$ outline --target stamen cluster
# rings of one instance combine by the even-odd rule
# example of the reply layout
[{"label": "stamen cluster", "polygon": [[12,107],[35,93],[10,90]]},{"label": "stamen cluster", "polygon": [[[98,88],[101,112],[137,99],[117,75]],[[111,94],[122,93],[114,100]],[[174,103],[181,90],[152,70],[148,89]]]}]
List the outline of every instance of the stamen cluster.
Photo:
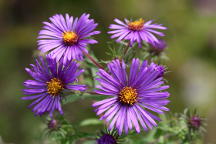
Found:
[{"label": "stamen cluster", "polygon": [[47,93],[51,94],[52,96],[56,96],[57,95],[64,89],[63,86],[63,85],[60,79],[56,78],[52,78],[48,83],[47,81]]},{"label": "stamen cluster", "polygon": [[121,90],[119,94],[119,98],[120,102],[124,103],[122,104],[127,104],[132,105],[137,102],[137,94],[136,89],[131,88],[133,87],[126,87],[128,86],[125,87]]},{"label": "stamen cluster", "polygon": [[69,32],[71,31],[67,32],[64,32],[63,35],[63,40],[66,45],[71,45],[75,44],[78,40],[78,35],[74,32]]},{"label": "stamen cluster", "polygon": [[129,22],[128,25],[129,29],[136,31],[143,29],[144,23],[144,19],[140,18],[141,19],[131,22]]}]

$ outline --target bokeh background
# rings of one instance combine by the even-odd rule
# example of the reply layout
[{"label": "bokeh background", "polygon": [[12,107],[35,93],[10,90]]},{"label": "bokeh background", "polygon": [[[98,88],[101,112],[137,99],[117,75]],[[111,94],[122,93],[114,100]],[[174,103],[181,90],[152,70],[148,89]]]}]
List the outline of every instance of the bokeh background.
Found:
[{"label": "bokeh background", "polygon": [[[142,17],[147,20],[153,19],[157,22],[163,24],[169,28],[166,32],[165,40],[168,42],[167,54],[170,59],[167,63],[170,72],[166,76],[171,86],[169,90],[172,94],[170,98],[171,102],[168,107],[174,112],[182,112],[185,107],[195,107],[199,109],[202,115],[208,118],[207,132],[204,138],[204,144],[216,144],[216,139],[215,135],[216,131],[216,40],[216,0],[0,0],[0,138],[0,144],[4,143],[25,144],[41,144],[41,133],[44,126],[43,122],[45,118],[36,117],[26,107],[30,102],[20,100],[23,81],[29,78],[23,69],[33,62],[32,57],[37,47],[36,40],[37,34],[42,26],[42,21],[47,21],[50,16],[57,13],[68,13],[74,16],[79,16],[83,13],[90,13],[92,18],[94,18],[99,25],[98,29],[103,33],[95,37],[100,43],[91,47],[97,57],[104,60],[108,59],[104,52],[108,50],[106,42],[110,40],[107,33],[109,24],[112,23],[114,18],[138,18]],[[70,105],[64,107],[67,119],[75,123],[86,117],[95,117],[93,110],[90,106],[91,102],[82,100]]]}]

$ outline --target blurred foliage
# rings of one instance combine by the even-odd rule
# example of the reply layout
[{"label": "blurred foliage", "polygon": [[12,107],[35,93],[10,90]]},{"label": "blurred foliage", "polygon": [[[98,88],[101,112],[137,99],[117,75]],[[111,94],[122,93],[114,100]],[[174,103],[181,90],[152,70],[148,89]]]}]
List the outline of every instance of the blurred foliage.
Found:
[{"label": "blurred foliage", "polygon": [[[143,131],[142,133],[138,134],[134,131],[130,131],[128,135],[123,135],[119,136],[117,130],[111,130],[111,131],[106,128],[98,133],[94,133],[84,132],[80,131],[80,127],[85,127],[93,125],[102,125],[102,122],[100,120],[93,118],[89,118],[81,121],[79,125],[74,126],[73,124],[68,122],[61,116],[55,120],[59,123],[53,127],[47,126],[45,135],[46,134],[44,138],[50,138],[49,143],[66,144],[73,144],[82,142],[84,144],[95,144],[98,139],[103,138],[104,135],[108,135],[113,137],[117,142],[119,144],[125,144],[123,143],[132,144],[201,144],[202,142],[203,135],[205,131],[205,120],[196,112],[191,110],[185,109],[183,113],[174,113],[170,112],[167,116],[163,115],[162,114],[161,121],[157,127],[149,131],[145,135]],[[199,125],[191,125],[190,120],[191,117],[197,117],[200,121]],[[50,121],[50,118],[47,120]]]},{"label": "blurred foliage", "polygon": [[[183,113],[172,113],[172,112],[165,116],[164,114],[161,118],[161,122],[160,122],[158,127],[148,132],[148,134],[143,136],[144,135],[140,136],[138,135],[136,139],[130,139],[132,140],[129,139],[134,137],[132,136],[131,136],[128,138],[131,144],[135,143],[138,144],[143,144],[141,143],[148,144],[198,144],[202,143],[202,137],[204,133],[204,131],[199,130],[204,128],[200,126],[200,127],[193,131],[191,131],[190,127],[188,124],[188,113],[191,113],[191,110],[185,109]],[[202,125],[205,125],[205,121],[202,121]]]},{"label": "blurred foliage", "polygon": [[[119,0],[38,0],[0,0],[0,64],[1,70],[0,89],[1,93],[0,100],[0,135],[5,142],[9,142],[17,144],[37,144],[48,143],[40,141],[41,133],[45,126],[40,122],[43,118],[36,117],[26,108],[27,103],[20,100],[22,94],[21,89],[23,88],[22,83],[28,77],[23,68],[32,62],[33,53],[37,47],[36,40],[37,34],[42,25],[42,21],[47,21],[49,17],[56,13],[68,13],[74,16],[79,16],[84,12],[89,13],[99,24],[98,30],[103,32],[96,38],[100,43],[90,48],[98,58],[105,61],[111,57],[105,54],[109,49],[106,43],[110,40],[107,33],[109,24],[113,23],[113,19],[117,17],[121,19],[125,17],[130,18],[137,18],[142,17],[147,20],[152,19],[159,23],[163,24],[169,28],[164,39],[168,42],[167,54],[169,58],[168,65],[170,73],[166,76],[171,86],[169,90],[172,94],[170,98],[171,102],[168,107],[174,112],[180,112],[184,107],[191,106],[196,106],[205,115],[209,117],[208,126],[208,132],[205,136],[205,143],[216,144],[215,132],[216,128],[215,119],[216,121],[216,110],[215,106],[216,96],[216,87],[215,83],[216,79],[216,20],[215,9],[216,2],[212,0]],[[95,117],[94,110],[88,106],[92,103],[89,99],[84,101],[81,99],[70,105],[65,105],[65,115],[71,122],[76,123],[88,117]],[[92,132],[94,128],[80,128],[85,132]],[[95,73],[95,69],[90,69],[91,73]],[[77,110],[77,106],[81,106],[84,108]]]}]

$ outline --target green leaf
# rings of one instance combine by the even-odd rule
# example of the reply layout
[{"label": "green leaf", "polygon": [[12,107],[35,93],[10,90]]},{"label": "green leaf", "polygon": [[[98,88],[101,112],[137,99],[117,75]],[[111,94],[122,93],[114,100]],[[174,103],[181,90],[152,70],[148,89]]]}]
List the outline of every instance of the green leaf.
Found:
[{"label": "green leaf", "polygon": [[82,98],[81,95],[82,94],[71,94],[73,95],[69,95],[64,98],[62,102],[64,104],[70,103]]},{"label": "green leaf", "polygon": [[95,118],[88,118],[90,119],[83,120],[80,124],[80,126],[85,126],[92,125],[96,125],[103,124],[103,122]]}]

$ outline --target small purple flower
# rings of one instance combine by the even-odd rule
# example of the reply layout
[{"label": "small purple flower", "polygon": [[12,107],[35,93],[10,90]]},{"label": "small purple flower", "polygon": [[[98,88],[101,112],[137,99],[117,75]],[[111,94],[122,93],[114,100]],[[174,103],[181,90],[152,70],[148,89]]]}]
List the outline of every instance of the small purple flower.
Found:
[{"label": "small purple flower", "polygon": [[164,51],[164,50],[167,46],[166,42],[163,40],[159,40],[159,41],[154,43],[151,45],[152,49],[152,51],[156,53],[160,53],[160,52]]},{"label": "small purple flower", "polygon": [[74,59],[78,60],[82,60],[83,58],[83,52],[88,53],[87,48],[86,50],[87,44],[94,44],[98,42],[94,39],[88,38],[96,34],[98,34],[101,32],[93,30],[95,29],[97,25],[94,21],[93,19],[89,19],[90,14],[84,14],[79,18],[75,18],[66,14],[64,18],[62,14],[57,14],[49,18],[51,22],[43,22],[44,24],[43,31],[42,29],[39,33],[38,39],[38,49],[45,53],[46,52],[48,52],[51,57],[56,59],[58,61],[62,58],[64,63],[68,60]]},{"label": "small purple flower", "polygon": [[134,21],[130,21],[126,19],[125,18],[125,22],[121,21],[118,19],[114,19],[114,21],[118,24],[111,24],[109,28],[113,30],[108,32],[108,33],[113,34],[111,37],[112,38],[117,38],[117,40],[115,41],[119,42],[122,40],[128,40],[130,41],[130,45],[133,45],[136,41],[138,44],[140,48],[142,45],[142,41],[152,44],[156,42],[158,42],[158,38],[154,35],[162,36],[166,36],[161,32],[159,32],[153,29],[159,29],[163,30],[168,29],[160,24],[152,24],[153,21],[152,20],[145,22],[141,17],[141,19]]},{"label": "small purple flower", "polygon": [[52,130],[54,130],[58,128],[58,121],[54,119],[53,119],[49,121],[48,124],[48,128]]},{"label": "small purple flower", "polygon": [[159,77],[163,77],[166,70],[166,69],[163,65],[159,65],[155,64],[155,70],[159,72],[158,78]]},{"label": "small purple flower", "polygon": [[170,102],[165,98],[169,97],[169,93],[166,91],[162,91],[169,88],[169,86],[165,85],[161,73],[161,71],[157,69],[157,65],[152,62],[149,66],[146,60],[141,65],[139,59],[134,58],[131,65],[129,75],[126,71],[126,66],[124,62],[119,60],[114,60],[108,64],[109,73],[100,68],[97,75],[101,77],[96,79],[100,84],[95,91],[98,94],[111,96],[112,97],[94,103],[92,107],[96,107],[96,114],[101,116],[100,120],[105,119],[109,124],[109,129],[113,129],[116,128],[121,135],[123,131],[126,133],[134,128],[139,134],[140,130],[140,125],[145,130],[151,129],[155,126],[157,126],[156,120],[160,121],[160,118],[149,112],[152,111],[161,114],[165,111],[169,111],[170,110],[164,106]]},{"label": "small purple flower", "polygon": [[25,95],[29,95],[31,96],[22,97],[23,100],[35,100],[27,107],[31,108],[35,115],[41,115],[47,112],[49,113],[52,118],[52,113],[56,110],[58,110],[63,115],[63,111],[61,105],[62,97],[63,99],[62,94],[63,90],[67,90],[84,91],[87,87],[84,85],[71,84],[77,81],[77,77],[81,74],[85,71],[83,69],[79,69],[79,65],[74,61],[68,61],[64,64],[60,61],[58,64],[55,59],[48,58],[48,57],[45,59],[41,57],[39,57],[39,58],[35,60],[36,65],[32,64],[31,65],[32,69],[28,68],[25,69],[28,73],[33,79],[34,80],[26,80],[23,85],[27,88],[23,90]]},{"label": "small purple flower", "polygon": [[113,130],[109,131],[107,128],[106,130],[101,132],[99,135],[99,137],[97,139],[97,144],[118,144],[122,142],[122,140],[120,136],[118,135],[117,131]]},{"label": "small purple flower", "polygon": [[106,134],[102,135],[98,140],[97,138],[97,144],[117,144],[116,140],[115,139],[112,135],[108,134]]},{"label": "small purple flower", "polygon": [[201,125],[202,121],[200,117],[196,116],[194,116],[190,118],[188,124],[189,122],[189,126],[193,128],[198,129]]}]

